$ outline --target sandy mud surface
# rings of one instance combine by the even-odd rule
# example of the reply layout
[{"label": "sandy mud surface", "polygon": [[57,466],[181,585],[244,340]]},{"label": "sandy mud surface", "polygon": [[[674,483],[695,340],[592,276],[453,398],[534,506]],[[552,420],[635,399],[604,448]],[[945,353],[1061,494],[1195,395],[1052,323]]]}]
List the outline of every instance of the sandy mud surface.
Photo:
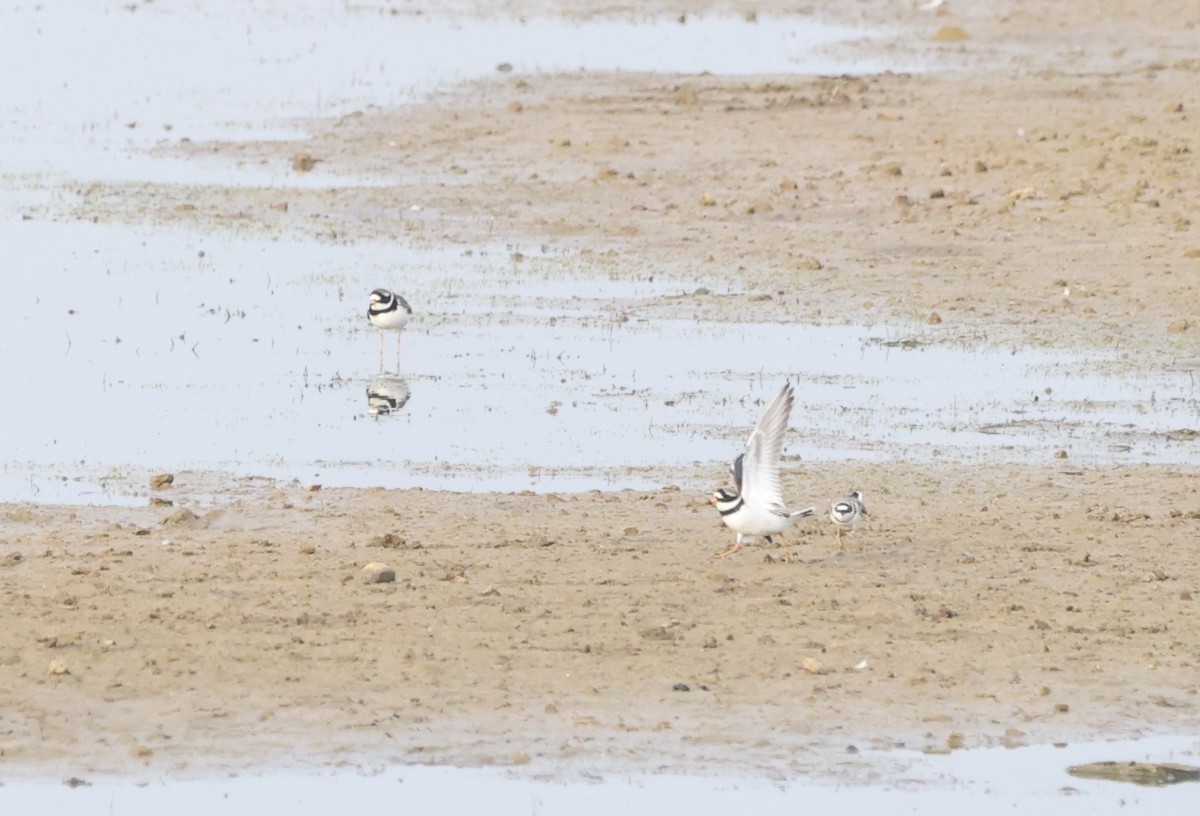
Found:
[{"label": "sandy mud surface", "polygon": [[[290,757],[516,764],[580,757],[590,768],[743,768],[829,772],[831,750],[901,744],[938,749],[1197,729],[1199,504],[1194,466],[1079,468],[1047,449],[1044,461],[981,465],[928,462],[786,464],[785,494],[801,504],[862,487],[873,515],[839,554],[828,522],[801,523],[789,540],[790,564],[766,546],[714,561],[731,539],[702,493],[666,485],[658,491],[539,495],[227,486],[239,499],[176,518],[198,477],[179,472],[167,508],[0,506],[0,586],[6,598],[0,643],[0,751],[14,765],[96,770],[238,767]],[[942,14],[909,15],[861,3],[855,12],[904,35],[880,46],[947,60],[951,68],[925,75],[747,77],[628,75],[510,76],[458,87],[417,106],[306,123],[309,140],[210,144],[171,137],[161,153],[401,182],[286,189],[110,182],[75,189],[68,217],[336,239],[385,237],[469,246],[482,240],[566,247],[626,274],[688,271],[696,294],[645,302],[641,318],[832,322],[917,320],[948,340],[1127,350],[1128,367],[1190,366],[1196,358],[1200,217],[1200,63],[1186,53],[1200,20],[1190,3],[1020,4],[1000,19],[991,4],[949,2]],[[724,479],[724,462],[685,465],[679,483]],[[362,583],[369,561],[395,569],[394,583]]]}]

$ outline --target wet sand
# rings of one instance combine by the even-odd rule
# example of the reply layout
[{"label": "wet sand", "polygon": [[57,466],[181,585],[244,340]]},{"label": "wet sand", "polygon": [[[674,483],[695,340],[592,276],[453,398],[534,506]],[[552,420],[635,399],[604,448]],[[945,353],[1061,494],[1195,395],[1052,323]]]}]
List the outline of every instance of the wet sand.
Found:
[{"label": "wet sand", "polygon": [[[790,538],[791,564],[764,546],[714,561],[731,539],[701,493],[678,490],[551,495],[249,487],[232,505],[170,524],[175,508],[0,507],[0,585],[8,598],[0,671],[8,696],[0,748],[13,766],[86,772],[146,767],[164,771],[369,757],[411,762],[530,764],[567,758],[593,769],[746,769],[858,774],[850,745],[942,748],[1195,731],[1197,724],[1196,539],[1200,508],[1192,466],[1075,467],[1048,449],[1043,462],[787,464],[784,493],[798,503],[861,486],[873,513],[839,555],[828,523],[803,523]],[[105,182],[82,189],[69,217],[352,240],[378,236],[470,246],[477,241],[546,242],[636,270],[688,271],[709,293],[648,301],[639,316],[772,322],[923,321],[945,341],[1125,350],[1129,367],[1187,365],[1200,356],[1196,343],[1199,64],[1178,43],[1200,22],[1186,5],[1110,3],[1084,48],[1074,40],[1094,13],[1045,3],[993,19],[986,3],[949,3],[949,13],[906,22],[910,48],[952,51],[971,71],[832,78],[605,75],[509,76],[462,86],[415,107],[308,123],[313,138],[291,143],[164,143],[163,153],[285,164],[301,153],[346,176],[405,178],[402,186],[280,190]],[[724,463],[682,467],[679,484],[723,480]],[[395,583],[362,584],[361,567],[378,560],[396,569]],[[935,30],[959,24],[969,39],[936,45]],[[164,494],[188,505],[189,473]]]}]

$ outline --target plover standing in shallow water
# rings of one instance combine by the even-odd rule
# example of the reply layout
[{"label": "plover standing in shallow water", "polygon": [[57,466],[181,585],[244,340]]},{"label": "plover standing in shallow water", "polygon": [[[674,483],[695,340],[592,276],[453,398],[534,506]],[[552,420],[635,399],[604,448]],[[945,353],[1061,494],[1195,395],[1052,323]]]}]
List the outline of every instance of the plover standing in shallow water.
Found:
[{"label": "plover standing in shallow water", "polygon": [[412,315],[412,308],[404,298],[386,289],[379,288],[371,292],[367,316],[370,323],[380,331],[380,368],[383,369],[383,332],[395,330],[397,339],[397,367],[399,367],[401,332],[408,323]]},{"label": "plover standing in shallow water", "polygon": [[716,506],[725,525],[736,532],[735,545],[714,557],[722,558],[738,551],[747,538],[761,537],[771,544],[773,536],[782,534],[796,519],[813,515],[816,507],[789,513],[782,499],[779,465],[783,442],[794,398],[794,388],[787,382],[756,425],[747,441],[745,451],[736,458],[731,469],[735,487],[732,491],[723,487],[715,492],[710,502]]}]

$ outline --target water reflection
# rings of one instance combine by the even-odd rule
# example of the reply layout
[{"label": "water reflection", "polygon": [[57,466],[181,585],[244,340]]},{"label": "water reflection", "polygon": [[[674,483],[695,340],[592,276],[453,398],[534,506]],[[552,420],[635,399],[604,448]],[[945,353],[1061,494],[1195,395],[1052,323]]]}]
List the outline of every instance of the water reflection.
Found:
[{"label": "water reflection", "polygon": [[366,389],[368,409],[369,414],[375,416],[386,416],[398,412],[403,409],[408,402],[411,394],[407,379],[398,373],[381,372],[370,379]]},{"label": "water reflection", "polygon": [[[150,235],[116,226],[0,219],[0,245],[23,248],[31,263],[6,277],[0,348],[22,348],[27,354],[0,356],[2,376],[36,394],[71,381],[74,395],[51,416],[35,401],[8,401],[5,421],[24,430],[11,438],[0,459],[0,497],[41,502],[96,500],[100,478],[114,491],[111,470],[130,467],[214,470],[284,479],[320,471],[325,485],[505,490],[583,490],[679,483],[696,463],[720,463],[745,440],[739,427],[759,399],[786,377],[803,386],[786,452],[809,461],[1044,461],[1048,451],[1067,450],[1074,466],[1196,461],[1196,443],[1184,431],[1200,428],[1200,407],[1192,372],[1144,365],[1132,370],[1114,350],[1055,351],[949,345],[931,330],[906,343],[914,327],[715,323],[676,318],[615,323],[610,316],[687,288],[673,279],[609,280],[592,267],[560,265],[552,257],[536,268],[513,268],[506,246],[415,250],[384,242],[339,246],[212,236]],[[422,319],[405,329],[403,364],[376,378],[376,333],[367,322],[358,296],[398,262],[405,268],[406,288],[423,292]],[[368,403],[401,414],[406,428],[365,421],[362,390],[369,382]],[[378,468],[381,433],[403,445],[404,467]],[[111,274],[98,275],[77,260],[84,245],[112,264]],[[261,274],[262,267],[293,269],[303,284],[282,286]],[[50,277],[69,297],[65,304],[44,295]],[[327,278],[322,270],[353,266],[361,272]],[[279,399],[248,401],[244,394],[269,391]],[[414,380],[423,391],[414,405],[406,393]],[[755,355],[730,357],[729,348],[757,349]],[[221,256],[219,276],[207,260]]]}]

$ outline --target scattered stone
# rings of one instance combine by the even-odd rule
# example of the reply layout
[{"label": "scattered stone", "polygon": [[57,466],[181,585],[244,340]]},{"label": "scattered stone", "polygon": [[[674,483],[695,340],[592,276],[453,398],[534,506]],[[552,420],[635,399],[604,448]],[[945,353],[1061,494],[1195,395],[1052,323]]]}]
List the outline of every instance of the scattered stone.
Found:
[{"label": "scattered stone", "polygon": [[623,535],[629,537],[638,535],[639,531],[637,527],[632,526],[624,528]]},{"label": "scattered stone", "polygon": [[384,583],[390,583],[395,581],[396,577],[395,570],[381,562],[371,562],[364,566],[361,573],[362,582],[365,584]]},{"label": "scattered stone", "polygon": [[170,473],[159,473],[151,476],[149,482],[150,488],[154,490],[161,490],[166,489],[172,486],[175,478],[174,474]]},{"label": "scattered stone", "polygon": [[513,68],[512,64],[508,62],[500,62],[496,67],[496,71],[502,73],[508,73],[512,72]]},{"label": "scattered stone", "polygon": [[943,188],[936,188],[931,190],[929,194],[929,199],[941,199],[945,198],[945,192]]},{"label": "scattered stone", "polygon": [[807,673],[817,675],[826,674],[827,670],[820,661],[810,657],[805,657],[801,664],[802,669]]},{"label": "scattered stone", "polygon": [[959,750],[965,747],[965,739],[963,735],[958,733],[952,733],[947,738],[947,747],[952,750]]},{"label": "scattered stone", "polygon": [[308,172],[312,170],[318,162],[323,160],[315,158],[307,153],[298,153],[293,155],[291,160],[293,169],[298,172]]},{"label": "scattered stone", "polygon": [[1070,709],[1069,704],[1063,703],[1059,703],[1054,705],[1054,712],[1062,714],[1068,713]]},{"label": "scattered stone", "polygon": [[201,521],[197,515],[191,510],[187,508],[180,508],[163,519],[162,525],[167,527],[178,526],[192,526],[200,523]]},{"label": "scattered stone", "polygon": [[69,668],[64,660],[58,659],[50,661],[47,672],[50,676],[61,676],[70,674]]},{"label": "scattered stone", "polygon": [[687,684],[680,682],[673,685],[673,690],[679,692],[689,692],[690,688]]},{"label": "scattered stone", "polygon": [[169,507],[174,506],[174,502],[171,500],[155,496],[149,497],[149,506],[154,507]]},{"label": "scattered stone", "polygon": [[1170,113],[1182,113],[1184,109],[1184,106],[1182,102],[1172,102],[1174,103],[1169,103],[1165,106],[1164,111]]},{"label": "scattered stone", "polygon": [[1170,333],[1182,333],[1186,331],[1190,328],[1190,323],[1185,317],[1172,322],[1168,325],[1167,330]]},{"label": "scattered stone", "polygon": [[746,212],[751,215],[762,213],[768,213],[774,210],[773,206],[768,201],[760,201],[751,204],[747,207]]},{"label": "scattered stone", "polygon": [[1068,452],[1064,449],[1060,449],[1055,452],[1054,457],[1057,459],[1068,459]]},{"label": "scattered stone", "polygon": [[305,545],[300,548],[299,553],[306,555],[310,555],[315,554],[316,548],[312,545]]},{"label": "scattered stone", "polygon": [[933,40],[937,42],[960,42],[968,39],[969,35],[961,26],[949,25],[940,28],[933,34]]},{"label": "scattered stone", "polygon": [[930,325],[937,325],[942,323],[942,319],[939,314],[935,311],[930,313],[926,319],[926,323]]},{"label": "scattered stone", "polygon": [[717,200],[709,193],[704,193],[700,199],[700,204],[704,207],[708,207],[715,206]]}]

